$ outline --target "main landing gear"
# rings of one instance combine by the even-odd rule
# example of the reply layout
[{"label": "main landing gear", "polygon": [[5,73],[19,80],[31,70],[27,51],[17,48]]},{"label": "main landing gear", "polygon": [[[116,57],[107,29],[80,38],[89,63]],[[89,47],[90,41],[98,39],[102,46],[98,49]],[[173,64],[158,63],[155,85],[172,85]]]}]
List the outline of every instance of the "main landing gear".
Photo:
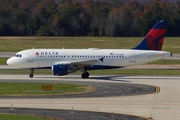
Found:
[{"label": "main landing gear", "polygon": [[29,75],[30,78],[33,78],[34,74],[33,76],[34,69],[32,68],[30,69],[31,71]]},{"label": "main landing gear", "polygon": [[85,72],[80,76],[84,79],[89,77],[89,73],[85,71]]}]

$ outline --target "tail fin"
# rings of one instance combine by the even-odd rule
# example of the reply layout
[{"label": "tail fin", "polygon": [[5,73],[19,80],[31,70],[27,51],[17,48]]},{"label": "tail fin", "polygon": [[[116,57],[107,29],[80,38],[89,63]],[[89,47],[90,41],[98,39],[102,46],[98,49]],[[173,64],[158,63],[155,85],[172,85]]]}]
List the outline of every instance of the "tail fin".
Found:
[{"label": "tail fin", "polygon": [[154,26],[142,40],[139,44],[140,45],[138,45],[134,48],[132,49],[143,50],[158,50],[160,51],[161,49],[163,44],[164,38],[166,31],[168,23],[168,21],[166,21],[160,20],[162,21],[158,21]]}]

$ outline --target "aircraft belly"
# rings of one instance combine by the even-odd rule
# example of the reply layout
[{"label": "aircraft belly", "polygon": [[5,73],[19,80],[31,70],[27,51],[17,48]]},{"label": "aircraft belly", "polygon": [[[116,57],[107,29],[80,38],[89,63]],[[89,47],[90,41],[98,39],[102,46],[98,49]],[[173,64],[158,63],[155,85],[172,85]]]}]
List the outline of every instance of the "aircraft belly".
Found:
[{"label": "aircraft belly", "polygon": [[95,65],[91,66],[85,66],[84,69],[87,70],[93,70],[106,69],[111,69],[120,68],[124,68],[121,66],[110,66],[98,65]]},{"label": "aircraft belly", "polygon": [[39,62],[35,65],[38,67],[51,67],[53,65],[51,61],[50,62],[48,61],[42,61],[40,62]]}]

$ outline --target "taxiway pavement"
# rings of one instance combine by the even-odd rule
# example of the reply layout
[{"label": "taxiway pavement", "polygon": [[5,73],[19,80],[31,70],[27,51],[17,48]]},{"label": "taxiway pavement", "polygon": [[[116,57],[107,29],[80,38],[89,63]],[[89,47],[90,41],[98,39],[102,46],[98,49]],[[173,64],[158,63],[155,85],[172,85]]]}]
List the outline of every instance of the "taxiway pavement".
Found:
[{"label": "taxiway pavement", "polygon": [[72,110],[72,106],[74,110],[101,112],[127,114],[147,117],[151,117],[155,120],[180,120],[180,77],[176,76],[172,77],[173,76],[114,76],[110,75],[96,76],[91,75],[90,79],[82,79],[77,75],[71,75],[60,77],[56,77],[48,75],[37,75],[33,78],[28,78],[28,75],[0,75],[0,80],[8,80],[10,79],[15,81],[18,80],[35,81],[37,80],[42,81],[46,80],[65,81],[85,81],[98,82],[96,81],[103,82],[107,82],[124,83],[128,81],[129,83],[144,84],[156,86],[160,86],[160,92],[155,94],[140,95],[134,96],[125,96],[111,97],[107,97],[75,98],[49,98],[35,99],[37,98],[10,99],[0,98],[0,107],[11,107],[11,106],[19,108],[32,108],[55,109],[59,109]]},{"label": "taxiway pavement", "polygon": [[[159,92],[159,87],[140,84],[132,84],[127,81],[124,81],[124,83],[105,82],[101,82],[102,78],[96,81],[82,81],[58,80],[51,80],[51,78],[48,79],[50,80],[37,80],[29,81],[25,79],[17,80],[8,79],[4,80],[0,80],[0,82],[28,82],[49,84],[53,86],[53,84],[57,83],[62,84],[76,84],[92,86],[93,90],[94,89],[92,92],[81,94],[77,94],[59,95],[52,95],[46,94],[48,95],[42,95],[38,96],[25,94],[20,96],[0,96],[0,98],[79,98],[98,97],[105,97],[124,96],[141,95],[157,93]],[[106,80],[109,79],[111,79],[111,77],[107,78],[106,76]],[[43,88],[39,88],[40,90]],[[73,79],[77,79],[77,76],[76,78]],[[115,77],[114,75],[113,77]],[[39,76],[38,78],[40,78]]]}]

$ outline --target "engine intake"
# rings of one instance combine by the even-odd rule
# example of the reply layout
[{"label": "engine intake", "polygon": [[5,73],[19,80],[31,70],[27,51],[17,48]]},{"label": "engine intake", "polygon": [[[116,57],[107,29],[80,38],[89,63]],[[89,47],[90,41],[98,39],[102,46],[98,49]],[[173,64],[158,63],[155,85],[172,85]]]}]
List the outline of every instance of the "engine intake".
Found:
[{"label": "engine intake", "polygon": [[52,67],[52,71],[53,75],[59,75],[57,76],[66,75],[70,72],[68,72],[69,68],[69,65],[63,64],[59,64],[57,65],[53,65]]}]

